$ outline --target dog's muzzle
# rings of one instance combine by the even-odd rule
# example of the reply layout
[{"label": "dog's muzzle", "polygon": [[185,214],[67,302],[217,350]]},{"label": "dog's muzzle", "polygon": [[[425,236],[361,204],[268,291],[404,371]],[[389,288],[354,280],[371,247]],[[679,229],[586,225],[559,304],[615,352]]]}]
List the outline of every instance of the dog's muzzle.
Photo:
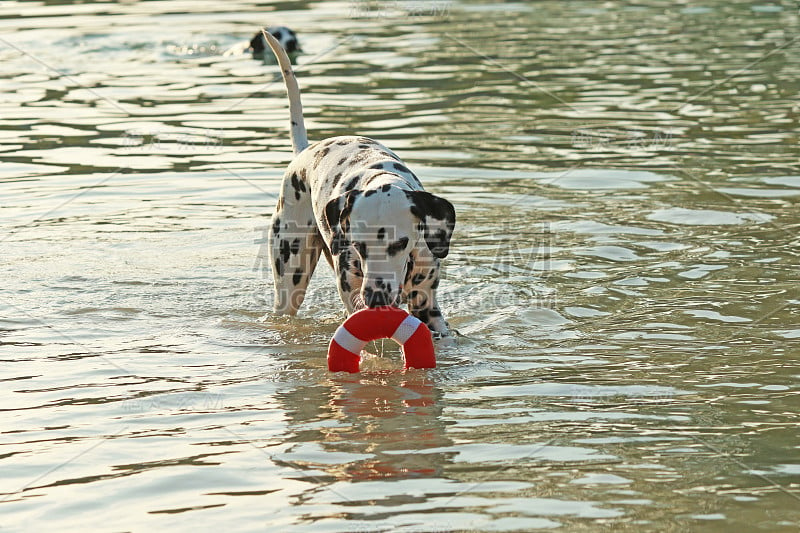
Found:
[{"label": "dog's muzzle", "polygon": [[400,304],[401,294],[392,295],[391,287],[386,285],[382,280],[382,278],[378,278],[376,282],[377,288],[369,285],[363,288],[363,300],[366,307],[371,308],[386,306],[397,306]]},{"label": "dog's muzzle", "polygon": [[383,290],[376,290],[371,287],[365,287],[363,296],[366,307],[373,308],[389,305],[390,297],[387,291]]}]

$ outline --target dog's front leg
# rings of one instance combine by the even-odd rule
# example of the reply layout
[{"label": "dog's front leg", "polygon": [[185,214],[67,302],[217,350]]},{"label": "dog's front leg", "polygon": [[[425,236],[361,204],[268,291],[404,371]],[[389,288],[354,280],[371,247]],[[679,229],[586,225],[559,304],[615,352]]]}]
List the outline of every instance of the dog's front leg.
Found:
[{"label": "dog's front leg", "polygon": [[439,284],[439,259],[433,259],[429,268],[417,268],[409,279],[411,286],[407,298],[409,312],[427,326],[435,336],[446,337],[451,335],[449,325],[446,321],[438,305],[436,298],[436,290]]},{"label": "dog's front leg", "polygon": [[346,308],[348,315],[364,307],[360,294],[363,281],[363,275],[361,269],[360,261],[353,252],[352,248],[348,247],[339,251],[339,253],[333,256],[334,268],[337,273],[337,284],[340,297]]}]

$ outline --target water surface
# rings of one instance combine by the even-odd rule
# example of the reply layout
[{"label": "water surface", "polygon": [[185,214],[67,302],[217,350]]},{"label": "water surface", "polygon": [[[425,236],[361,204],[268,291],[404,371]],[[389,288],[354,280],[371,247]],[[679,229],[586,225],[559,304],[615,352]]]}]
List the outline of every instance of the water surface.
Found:
[{"label": "water surface", "polygon": [[[89,521],[104,530],[215,528],[240,531],[601,531],[795,531],[800,520],[798,253],[800,23],[796,5],[713,0],[698,6],[645,0],[634,4],[582,2],[281,2],[263,6],[250,2],[4,2],[0,8],[0,276],[0,352],[2,359],[0,529],[82,529]],[[291,157],[284,90],[273,67],[223,51],[275,20],[297,30],[305,53],[297,63],[311,138],[354,133],[375,137],[400,153],[428,187],[456,204],[459,222],[440,291],[443,311],[460,334],[457,346],[439,347],[437,370],[404,372],[391,341],[377,344],[361,375],[329,374],[325,364],[326,343],[344,316],[329,268],[320,267],[300,316],[292,319],[271,314],[272,288],[262,245],[283,170]]]}]

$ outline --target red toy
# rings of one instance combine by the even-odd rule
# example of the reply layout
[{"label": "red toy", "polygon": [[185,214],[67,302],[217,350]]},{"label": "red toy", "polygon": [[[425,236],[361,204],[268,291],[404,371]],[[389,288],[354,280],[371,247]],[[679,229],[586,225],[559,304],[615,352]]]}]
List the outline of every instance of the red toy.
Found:
[{"label": "red toy", "polygon": [[436,364],[432,339],[429,329],[416,318],[405,311],[395,307],[387,306],[360,310],[349,317],[336,331],[330,343],[328,351],[328,367],[331,372],[344,371],[355,373],[359,372],[360,352],[368,342],[378,339],[390,338],[401,345],[405,364],[403,368],[435,368]]}]

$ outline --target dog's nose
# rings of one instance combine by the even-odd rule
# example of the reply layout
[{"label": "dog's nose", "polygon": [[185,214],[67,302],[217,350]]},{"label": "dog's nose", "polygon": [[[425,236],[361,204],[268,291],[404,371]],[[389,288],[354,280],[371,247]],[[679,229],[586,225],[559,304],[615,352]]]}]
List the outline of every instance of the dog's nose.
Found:
[{"label": "dog's nose", "polygon": [[367,287],[364,291],[364,301],[368,308],[373,308],[378,307],[385,306],[389,304],[389,298],[387,293],[383,291],[374,291],[371,287]]}]

